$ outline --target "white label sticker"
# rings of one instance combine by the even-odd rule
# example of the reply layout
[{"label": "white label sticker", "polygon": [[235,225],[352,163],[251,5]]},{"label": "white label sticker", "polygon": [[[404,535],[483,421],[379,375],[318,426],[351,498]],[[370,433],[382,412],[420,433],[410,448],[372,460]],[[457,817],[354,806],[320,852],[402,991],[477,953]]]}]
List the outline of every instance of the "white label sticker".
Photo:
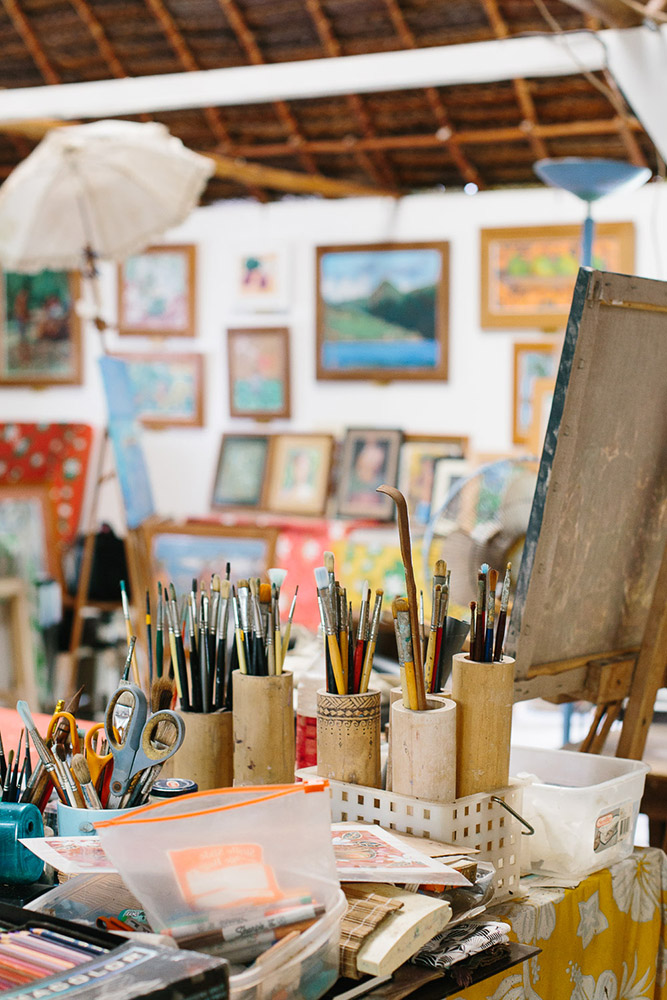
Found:
[{"label": "white label sticker", "polygon": [[599,853],[624,841],[630,831],[633,814],[633,804],[631,801],[599,814],[595,825],[594,852]]}]

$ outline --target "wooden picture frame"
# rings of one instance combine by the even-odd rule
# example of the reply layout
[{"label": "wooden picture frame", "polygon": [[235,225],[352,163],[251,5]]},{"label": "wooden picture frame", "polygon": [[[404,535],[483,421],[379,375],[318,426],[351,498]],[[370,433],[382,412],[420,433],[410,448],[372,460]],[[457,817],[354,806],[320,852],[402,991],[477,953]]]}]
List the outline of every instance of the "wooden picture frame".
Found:
[{"label": "wooden picture frame", "polygon": [[[63,587],[62,552],[57,537],[53,504],[50,498],[48,485],[14,484],[0,483],[0,576],[20,576],[31,587],[41,576],[50,576]],[[17,567],[13,570],[10,564],[17,560]]]},{"label": "wooden picture frame", "polygon": [[252,526],[227,526],[205,521],[166,522],[154,521],[145,523],[141,530],[150,568],[150,586],[155,592],[158,581],[173,583],[178,595],[190,592],[192,579],[209,580],[214,572],[224,578],[226,562],[231,562],[232,579],[266,576],[267,569],[274,564],[275,548],[278,533],[277,529]]},{"label": "wooden picture frame", "polygon": [[316,252],[316,322],[317,338],[316,377],[321,380],[369,379],[382,381],[405,380],[446,380],[448,372],[449,244],[444,242],[414,242],[317,247]]},{"label": "wooden picture frame", "polygon": [[382,521],[393,520],[395,507],[391,497],[376,492],[377,486],[384,484],[395,486],[397,481],[399,453],[403,436],[402,431],[395,429],[384,430],[373,428],[350,428],[346,432],[341,455],[338,495],[338,515],[346,517],[365,518]]},{"label": "wooden picture frame", "polygon": [[257,420],[270,420],[274,418],[289,418],[291,414],[290,391],[290,364],[289,331],[286,327],[234,328],[227,331],[229,408],[231,417],[251,417]]},{"label": "wooden picture frame", "polygon": [[211,508],[215,510],[244,509],[262,509],[264,501],[272,437],[265,434],[239,434],[231,433],[222,436],[212,493]]},{"label": "wooden picture frame", "polygon": [[201,427],[204,423],[204,386],[203,355],[195,353],[129,353],[110,355],[127,363],[128,371],[136,405],[137,417],[143,426],[152,428],[175,427]]},{"label": "wooden picture frame", "polygon": [[264,243],[260,250],[256,247],[235,248],[233,267],[232,309],[237,313],[277,313],[286,312],[289,306],[289,255],[287,245],[278,243],[269,245]]},{"label": "wooden picture frame", "polygon": [[533,406],[533,392],[536,379],[557,375],[558,356],[554,345],[547,342],[516,342],[513,346],[513,408],[512,439],[514,444],[529,445]]},{"label": "wooden picture frame", "polygon": [[273,437],[266,493],[266,506],[271,512],[298,515],[320,516],[325,513],[329,489],[330,475],[335,442],[331,434],[283,434]]},{"label": "wooden picture frame", "polygon": [[43,271],[37,274],[21,274],[7,271],[2,274],[2,315],[0,325],[0,384],[10,386],[39,387],[53,385],[80,385],[83,379],[81,323],[74,307],[80,293],[80,280],[77,274],[63,271]]},{"label": "wooden picture frame", "polygon": [[[527,327],[551,332],[564,329],[567,322],[580,260],[581,225],[510,227],[481,230],[481,326],[486,329],[519,328]],[[602,270],[632,274],[634,270],[634,226],[632,222],[597,223],[594,232],[593,255],[594,267]]]},{"label": "wooden picture frame", "polygon": [[555,389],[556,379],[555,373],[553,377],[536,378],[533,384],[533,390],[531,423],[527,440],[528,449],[532,455],[539,457],[541,453],[545,439]]},{"label": "wooden picture frame", "polygon": [[468,437],[425,435],[410,434],[405,436],[401,445],[399,460],[398,487],[406,499],[412,529],[416,532],[424,531],[429,522],[433,509],[434,476],[436,464],[439,460],[448,459],[455,461],[462,461],[468,452],[469,442]]},{"label": "wooden picture frame", "polygon": [[120,335],[170,337],[194,337],[196,333],[195,312],[196,288],[196,246],[192,244],[167,244],[149,247],[118,264],[118,331]]}]

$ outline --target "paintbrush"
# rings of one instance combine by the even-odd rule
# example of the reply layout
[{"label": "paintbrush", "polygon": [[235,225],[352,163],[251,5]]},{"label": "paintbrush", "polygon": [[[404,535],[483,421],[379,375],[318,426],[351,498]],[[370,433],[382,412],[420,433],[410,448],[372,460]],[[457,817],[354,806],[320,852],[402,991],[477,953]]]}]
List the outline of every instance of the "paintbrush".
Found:
[{"label": "paintbrush", "polygon": [[152,633],[152,625],[150,599],[150,595],[148,590],[146,590],[146,615],[145,619],[148,660],[149,682],[149,688],[152,683],[154,666],[153,656]]},{"label": "paintbrush", "polygon": [[485,610],[486,588],[486,576],[482,568],[478,573],[477,581],[476,624],[473,659],[478,662],[482,662],[484,651],[485,629]]},{"label": "paintbrush", "polygon": [[10,749],[7,760],[7,770],[2,789],[2,800],[6,802],[10,801],[9,797],[13,770],[13,765],[15,754],[14,750]]},{"label": "paintbrush", "polygon": [[163,632],[164,626],[163,609],[162,586],[159,581],[157,586],[158,594],[156,612],[156,676],[161,679],[163,672],[163,658],[164,654],[163,647]]},{"label": "paintbrush", "polygon": [[[203,695],[200,659],[199,650],[196,639],[195,632],[195,623],[196,619],[193,615],[192,601],[188,601],[187,610],[189,645],[190,686],[191,694],[191,710],[197,712],[202,712],[202,701]],[[193,613],[196,615],[196,605]]]},{"label": "paintbrush", "polygon": [[284,665],[285,658],[288,651],[292,624],[297,598],[299,588],[297,584],[291,604],[286,625],[285,631],[282,642],[282,649],[280,661],[280,670],[277,666],[277,673],[282,673]]},{"label": "paintbrush", "polygon": [[170,709],[173,699],[174,689],[174,683],[170,679],[162,677],[155,680],[151,687],[151,694],[150,698],[151,714],[164,710]]},{"label": "paintbrush", "polygon": [[498,573],[495,569],[490,569],[488,575],[487,603],[486,626],[484,657],[484,662],[491,662],[493,658],[493,646],[495,614],[495,604]]},{"label": "paintbrush", "polygon": [[[242,627],[239,602],[234,588],[232,585],[232,601],[235,629],[235,645],[238,661],[238,666],[241,673],[248,673],[248,667],[245,652],[245,633]],[[228,689],[231,689],[231,682]]]},{"label": "paintbrush", "polygon": [[418,640],[419,634],[419,628],[416,587],[412,562],[409,520],[406,500],[402,493],[394,487],[384,484],[376,488],[378,492],[383,493],[391,497],[396,505],[400,548],[405,573],[411,637],[413,637],[413,657],[415,681],[417,692],[417,707],[421,710],[426,709],[423,670],[421,652],[421,645]]},{"label": "paintbrush", "polygon": [[365,693],[368,689],[379,628],[383,599],[383,590],[380,589],[375,592],[375,601],[368,640],[366,644],[362,675],[359,687],[360,693]]},{"label": "paintbrush", "polygon": [[447,617],[449,597],[449,574],[445,576],[446,582],[441,585],[441,591],[436,644],[434,677],[431,690],[435,693],[441,691],[443,684],[444,658],[447,640]]},{"label": "paintbrush", "polygon": [[344,677],[340,650],[336,636],[336,628],[334,620],[334,614],[329,586],[329,574],[326,567],[317,567],[314,571],[322,618],[322,624],[330,654],[336,689],[338,694],[347,693]]},{"label": "paintbrush", "polygon": [[418,711],[417,687],[414,664],[414,651],[415,645],[412,638],[409,602],[404,598],[395,598],[392,602],[392,613],[394,620],[398,657],[401,675],[401,683],[404,707]]},{"label": "paintbrush", "polygon": [[424,675],[426,691],[432,693],[435,670],[436,652],[441,600],[442,586],[438,583],[434,589],[433,601],[431,615],[430,628],[424,667]]},{"label": "paintbrush", "polygon": [[5,779],[7,770],[7,764],[5,756],[1,733],[0,734],[0,787],[4,786]]},{"label": "paintbrush", "polygon": [[225,696],[225,683],[227,648],[227,634],[229,610],[229,600],[231,585],[228,580],[220,581],[220,599],[217,618],[217,635],[216,640],[214,706],[216,710],[223,708]]},{"label": "paintbrush", "polygon": [[496,630],[495,644],[493,658],[497,661],[502,660],[503,654],[503,647],[506,622],[510,591],[511,575],[511,564],[509,561],[505,572],[501,594],[500,608]]},{"label": "paintbrush", "polygon": [[200,618],[200,641],[199,645],[202,694],[202,711],[209,714],[212,707],[212,676],[209,645],[208,641],[209,627],[209,597],[204,592],[201,597]]},{"label": "paintbrush", "polygon": [[101,801],[93,783],[87,761],[82,754],[76,754],[72,756],[71,769],[74,776],[78,782],[82,792],[86,807],[96,809],[101,809],[102,805]]},{"label": "paintbrush", "polygon": [[362,586],[362,599],[360,609],[356,643],[354,649],[353,671],[354,679],[354,690],[359,694],[363,670],[365,650],[368,639],[369,627],[369,621],[368,616],[369,610],[370,588],[366,579]]},{"label": "paintbrush", "polygon": [[19,700],[16,707],[29,733],[40,759],[52,782],[61,801],[65,804],[69,804],[64,791],[61,787],[56,772],[56,759],[44,742],[37,729],[31,715],[27,701]]},{"label": "paintbrush", "polygon": [[[213,574],[211,579],[210,590],[209,620],[208,633],[209,657],[209,662],[212,666],[216,664],[216,643],[220,610],[221,580],[219,574]],[[215,674],[211,679],[211,684],[214,700],[214,692]]]},{"label": "paintbrush", "polygon": [[[129,604],[124,580],[120,580],[121,599],[123,615],[125,620],[127,641],[129,646],[131,636],[133,633],[130,617]],[[133,657],[131,663],[134,683],[141,688],[140,677],[135,657],[133,652]]]}]

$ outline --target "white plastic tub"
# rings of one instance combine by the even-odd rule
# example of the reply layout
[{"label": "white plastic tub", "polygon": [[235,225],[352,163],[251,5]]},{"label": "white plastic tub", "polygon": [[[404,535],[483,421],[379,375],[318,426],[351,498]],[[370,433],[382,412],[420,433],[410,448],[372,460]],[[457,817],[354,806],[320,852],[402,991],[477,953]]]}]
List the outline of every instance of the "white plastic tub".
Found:
[{"label": "white plastic tub", "polygon": [[561,750],[512,747],[509,774],[516,779],[525,780],[522,813],[535,829],[535,835],[523,837],[522,866],[527,870],[553,875],[581,877],[617,862],[632,852],[637,818],[648,766],[643,762]]}]

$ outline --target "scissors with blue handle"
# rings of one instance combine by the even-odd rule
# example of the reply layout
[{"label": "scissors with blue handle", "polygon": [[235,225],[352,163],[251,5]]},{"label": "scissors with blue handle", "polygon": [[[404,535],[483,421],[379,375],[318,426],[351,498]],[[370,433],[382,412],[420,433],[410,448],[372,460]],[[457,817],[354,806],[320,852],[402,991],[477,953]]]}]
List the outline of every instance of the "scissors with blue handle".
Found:
[{"label": "scissors with blue handle", "polygon": [[[143,770],[165,762],[178,750],[184,740],[185,728],[182,718],[174,712],[165,709],[149,716],[147,698],[137,685],[122,683],[112,697],[107,707],[104,726],[109,748],[113,756],[113,766],[107,808],[119,808],[133,783],[133,778]],[[119,717],[121,708],[126,718],[121,721]],[[161,726],[160,734],[158,739],[158,730]]]}]

